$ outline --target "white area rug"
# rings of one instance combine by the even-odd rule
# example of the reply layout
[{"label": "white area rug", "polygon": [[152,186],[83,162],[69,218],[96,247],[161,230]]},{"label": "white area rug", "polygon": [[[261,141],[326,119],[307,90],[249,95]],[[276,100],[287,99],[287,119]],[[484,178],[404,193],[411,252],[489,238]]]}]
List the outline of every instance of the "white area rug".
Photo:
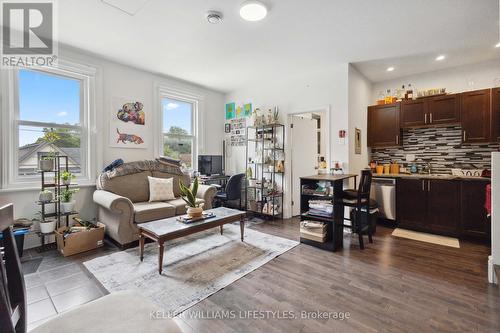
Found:
[{"label": "white area rug", "polygon": [[94,259],[83,263],[87,268],[101,283],[110,292],[125,290],[135,290],[148,297],[165,311],[175,315],[185,310],[299,244],[298,242],[270,235],[246,228],[245,233],[245,241],[241,243],[239,224],[224,225],[224,235],[220,235],[219,227],[213,229],[165,243],[165,249],[162,276],[158,272],[158,248],[155,242],[145,246],[144,262],[139,262],[139,248],[130,249]]},{"label": "white area rug", "polygon": [[457,248],[460,248],[459,240],[455,238],[419,232],[398,228],[397,228],[392,232],[392,236],[393,236],[415,240],[430,243]]}]

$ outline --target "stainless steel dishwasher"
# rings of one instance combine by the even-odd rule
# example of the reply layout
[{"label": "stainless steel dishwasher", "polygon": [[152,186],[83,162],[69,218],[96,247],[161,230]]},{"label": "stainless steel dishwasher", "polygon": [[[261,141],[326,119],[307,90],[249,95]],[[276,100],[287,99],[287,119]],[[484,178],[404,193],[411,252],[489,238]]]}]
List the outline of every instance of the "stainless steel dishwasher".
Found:
[{"label": "stainless steel dishwasher", "polygon": [[392,178],[381,178],[373,177],[372,180],[371,194],[371,198],[378,202],[379,208],[380,217],[391,220],[396,220],[396,179]]}]

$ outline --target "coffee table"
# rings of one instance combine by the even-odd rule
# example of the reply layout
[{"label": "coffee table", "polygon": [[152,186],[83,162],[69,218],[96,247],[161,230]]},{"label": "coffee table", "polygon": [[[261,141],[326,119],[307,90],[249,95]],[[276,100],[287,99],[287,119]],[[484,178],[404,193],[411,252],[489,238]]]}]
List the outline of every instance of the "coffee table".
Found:
[{"label": "coffee table", "polygon": [[158,243],[159,253],[158,261],[159,267],[159,274],[162,274],[164,246],[165,241],[171,240],[186,236],[219,226],[221,234],[223,234],[223,225],[229,223],[240,222],[241,241],[244,241],[244,220],[246,212],[224,207],[214,208],[205,212],[213,212],[215,217],[191,223],[185,223],[177,221],[177,217],[173,217],[140,224],[138,225],[139,231],[140,255],[140,260],[143,261],[145,238],[148,238]]}]

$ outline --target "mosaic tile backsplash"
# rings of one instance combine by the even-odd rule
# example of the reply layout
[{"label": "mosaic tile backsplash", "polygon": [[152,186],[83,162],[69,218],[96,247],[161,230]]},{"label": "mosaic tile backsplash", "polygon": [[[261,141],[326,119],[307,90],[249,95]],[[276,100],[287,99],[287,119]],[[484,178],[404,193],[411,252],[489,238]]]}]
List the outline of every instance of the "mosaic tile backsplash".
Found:
[{"label": "mosaic tile backsplash", "polygon": [[405,129],[403,133],[403,146],[396,148],[372,149],[371,159],[373,159],[379,163],[388,163],[395,161],[406,165],[406,154],[415,154],[416,158],[416,164],[421,167],[430,161],[433,173],[442,173],[451,174],[451,168],[468,168],[491,169],[491,152],[499,149],[500,143],[470,144],[461,144],[461,127],[457,126],[450,127],[419,128],[411,129]]}]

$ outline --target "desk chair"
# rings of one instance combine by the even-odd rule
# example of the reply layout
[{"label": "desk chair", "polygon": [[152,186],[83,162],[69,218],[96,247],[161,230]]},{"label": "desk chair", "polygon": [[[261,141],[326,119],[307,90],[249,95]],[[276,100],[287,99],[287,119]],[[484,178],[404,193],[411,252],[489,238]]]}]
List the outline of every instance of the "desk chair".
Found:
[{"label": "desk chair", "polygon": [[345,218],[343,219],[351,221],[351,225],[345,225],[343,226],[351,228],[353,232],[358,234],[360,248],[364,250],[363,234],[368,234],[369,243],[373,243],[372,235],[373,233],[373,227],[370,221],[370,216],[369,214],[371,205],[370,194],[372,175],[371,170],[362,170],[359,186],[357,190],[344,190],[342,199],[344,207],[350,207],[354,208],[353,219]]},{"label": "desk chair", "polygon": [[[229,201],[239,200],[239,204],[238,208],[241,209],[242,205],[242,197],[241,193],[242,189],[242,181],[245,176],[244,172],[240,174],[237,174],[230,177],[224,190],[217,193],[215,197],[216,204],[222,206],[226,206]],[[223,189],[221,187],[216,185],[219,189]]]},{"label": "desk chair", "polygon": [[[182,332],[175,322],[170,319],[151,319],[151,314],[161,310],[160,308],[138,293],[133,291],[120,291],[103,297],[58,315],[48,320],[29,332],[34,333],[72,332],[87,333],[101,332],[112,333],[134,333],[138,332],[161,333],[178,333]],[[20,262],[11,227],[13,223],[13,206],[10,204],[0,208],[0,231],[3,235],[4,248],[0,253],[0,333],[27,333],[27,306],[25,284]]]}]

